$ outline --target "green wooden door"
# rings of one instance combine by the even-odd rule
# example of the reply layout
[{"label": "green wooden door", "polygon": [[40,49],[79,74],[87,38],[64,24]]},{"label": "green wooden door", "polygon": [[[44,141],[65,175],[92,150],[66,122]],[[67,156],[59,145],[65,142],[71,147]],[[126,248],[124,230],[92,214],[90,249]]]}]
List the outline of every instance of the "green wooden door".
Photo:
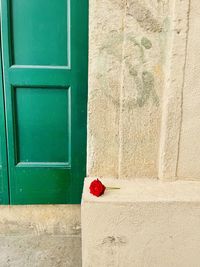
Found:
[{"label": "green wooden door", "polygon": [[10,195],[10,204],[17,204],[75,203],[80,203],[83,180],[86,170],[86,119],[87,97],[87,60],[88,4],[87,0],[53,0],[49,1],[39,0],[1,0],[1,18],[2,26],[1,30],[4,80],[5,110],[7,129],[7,142]]}]

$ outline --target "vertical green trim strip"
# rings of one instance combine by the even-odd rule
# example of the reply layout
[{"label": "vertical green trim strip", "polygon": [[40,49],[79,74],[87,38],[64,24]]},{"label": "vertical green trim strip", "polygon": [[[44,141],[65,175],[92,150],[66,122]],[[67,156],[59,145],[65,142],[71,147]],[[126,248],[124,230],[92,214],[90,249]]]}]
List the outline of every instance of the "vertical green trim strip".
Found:
[{"label": "vertical green trim strip", "polygon": [[[88,13],[89,5],[88,0],[72,0],[71,7],[71,25],[72,29],[71,36],[71,47],[72,69],[73,73],[72,80],[72,107],[78,105],[79,105],[80,111],[76,116],[78,116],[78,120],[74,117],[75,113],[72,112],[72,149],[72,160],[73,180],[70,187],[68,192],[69,196],[69,200],[68,203],[76,204],[80,204],[81,200],[82,191],[84,178],[86,176],[87,140],[87,108],[88,86]],[[82,49],[74,49],[79,46]],[[77,158],[77,152],[79,155]]]},{"label": "vertical green trim strip", "polygon": [[[8,174],[7,155],[7,147],[6,134],[6,130],[4,106],[4,99],[3,80],[2,57],[1,50],[0,51],[0,155],[1,160],[0,165],[0,204],[9,204],[9,199],[8,180]],[[0,34],[0,44],[1,42],[1,32]],[[1,13],[0,11],[0,15],[1,17]]]}]

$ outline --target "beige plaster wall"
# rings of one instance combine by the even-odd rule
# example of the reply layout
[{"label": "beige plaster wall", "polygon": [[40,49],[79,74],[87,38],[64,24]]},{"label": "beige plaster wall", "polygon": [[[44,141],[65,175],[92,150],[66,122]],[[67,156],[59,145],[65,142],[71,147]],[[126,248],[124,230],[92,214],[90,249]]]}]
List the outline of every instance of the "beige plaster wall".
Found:
[{"label": "beige plaster wall", "polygon": [[200,183],[196,181],[186,181],[164,182],[147,179],[131,180],[127,181],[118,179],[102,179],[103,183],[109,186],[117,186],[121,188],[120,190],[107,190],[103,196],[99,198],[93,196],[87,191],[91,180],[86,178],[82,206],[82,245],[83,267],[199,267],[200,257],[200,234],[199,230],[200,218]]},{"label": "beige plaster wall", "polygon": [[199,45],[200,27],[200,2],[197,0],[192,0],[190,4],[189,27],[188,31],[187,50],[186,56],[185,77],[185,81],[183,89],[182,117],[180,137],[180,147],[178,165],[178,171],[177,176],[183,178],[196,179],[200,180],[200,112],[200,49]]},{"label": "beige plaster wall", "polygon": [[[200,197],[200,143],[199,139],[200,125],[200,58],[199,47],[200,19],[200,2],[196,0],[126,0],[122,1],[110,0],[92,0],[90,4],[90,57],[89,90],[88,161],[88,175],[92,177],[86,179],[82,205],[82,250],[84,267],[109,266],[185,267],[192,266],[199,266],[200,258],[200,237],[199,233]],[[88,188],[93,176],[99,176],[106,186],[117,186],[121,190],[107,190],[103,196],[98,198],[91,195]],[[190,179],[198,181],[173,181],[182,179]],[[166,182],[151,178],[158,178]]]},{"label": "beige plaster wall", "polygon": [[168,34],[170,27],[170,5],[169,1],[145,0],[140,1],[134,0],[94,0],[90,2],[90,21],[89,80],[89,111],[88,118],[89,122],[88,131],[88,176],[96,176],[122,178],[143,177],[158,177],[158,157],[161,119],[162,103],[162,97],[164,82],[164,70],[166,62],[166,53]]},{"label": "beige plaster wall", "polygon": [[200,179],[200,144],[199,140],[200,120],[200,95],[198,91],[200,83],[199,37],[200,29],[199,24],[200,2],[196,0],[113,0],[92,0],[90,5],[89,95],[88,134],[88,176],[94,176],[120,178],[158,178],[166,180],[183,179]]},{"label": "beige plaster wall", "polygon": [[200,157],[200,144],[199,140],[200,120],[200,97],[199,90],[200,82],[199,75],[200,71],[199,56],[199,38],[200,28],[199,24],[200,2],[195,0],[178,1],[174,1],[171,31],[170,36],[170,43],[168,51],[168,61],[166,71],[166,77],[164,91],[162,113],[162,122],[160,143],[159,166],[159,177],[163,179],[175,179],[200,180],[200,167],[199,163]]}]

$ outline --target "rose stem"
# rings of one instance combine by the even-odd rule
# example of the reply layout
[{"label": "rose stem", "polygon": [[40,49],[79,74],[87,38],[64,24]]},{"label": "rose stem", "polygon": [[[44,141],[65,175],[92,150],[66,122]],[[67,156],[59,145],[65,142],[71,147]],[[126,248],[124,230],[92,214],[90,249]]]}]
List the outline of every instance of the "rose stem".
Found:
[{"label": "rose stem", "polygon": [[115,189],[113,190],[117,189],[121,189],[118,187],[106,187],[106,189],[110,190]]}]

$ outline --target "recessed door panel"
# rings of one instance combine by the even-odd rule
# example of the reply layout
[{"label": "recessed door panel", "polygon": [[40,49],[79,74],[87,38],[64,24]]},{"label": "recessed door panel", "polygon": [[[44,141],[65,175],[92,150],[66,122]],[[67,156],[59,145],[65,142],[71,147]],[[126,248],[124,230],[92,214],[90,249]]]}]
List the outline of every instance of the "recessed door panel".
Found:
[{"label": "recessed door panel", "polygon": [[70,165],[70,128],[71,117],[70,89],[68,88],[21,88],[13,88],[15,96],[15,129],[16,139],[17,161],[18,164],[32,163],[36,165],[44,163],[42,164],[62,163],[63,165]]},{"label": "recessed door panel", "polygon": [[70,0],[53,0],[49,1],[33,0],[10,0],[10,20],[12,45],[11,46],[12,58],[13,64],[20,65],[33,65],[64,66],[68,66],[68,59],[69,61],[68,53],[70,38],[70,30],[68,29],[70,22],[68,23],[70,16]]}]

